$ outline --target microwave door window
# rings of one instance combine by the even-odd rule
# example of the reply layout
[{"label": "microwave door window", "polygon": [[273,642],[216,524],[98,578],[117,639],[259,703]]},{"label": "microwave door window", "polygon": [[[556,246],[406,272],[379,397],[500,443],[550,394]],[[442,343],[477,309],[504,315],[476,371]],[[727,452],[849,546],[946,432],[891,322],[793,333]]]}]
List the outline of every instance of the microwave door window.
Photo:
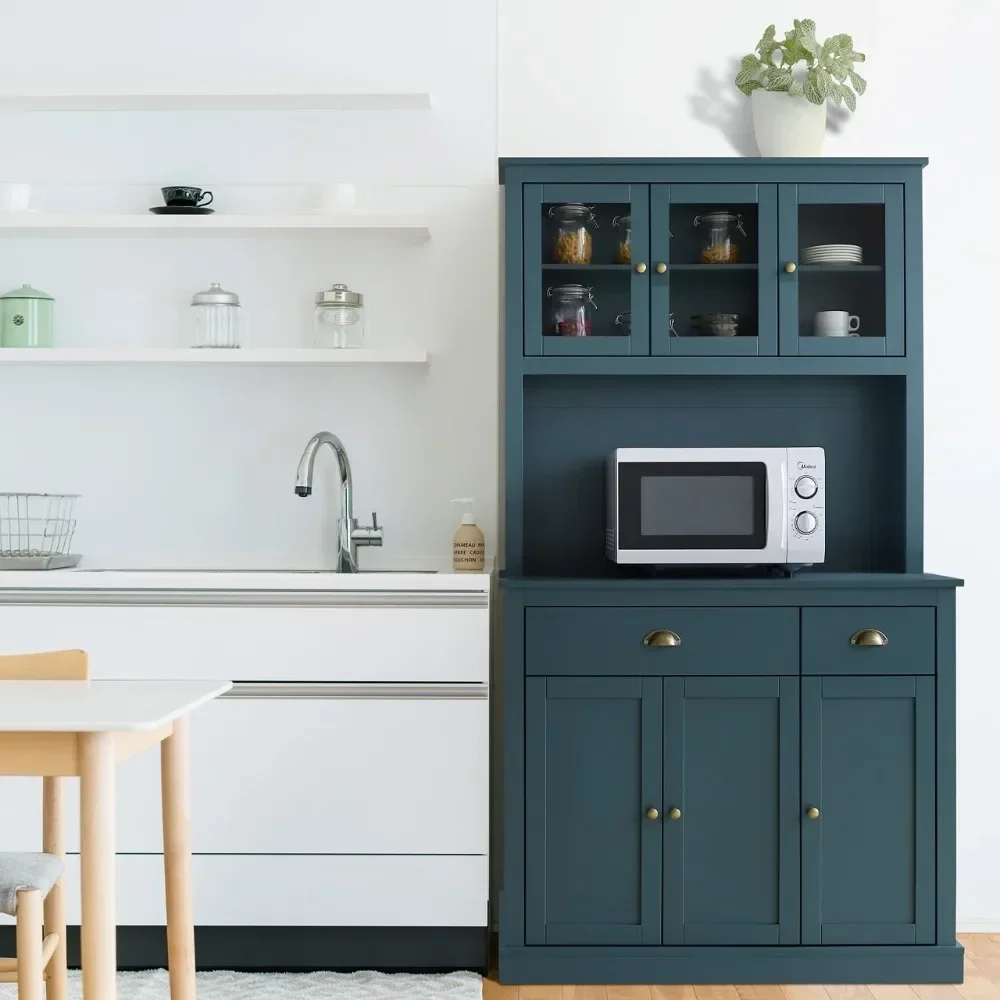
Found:
[{"label": "microwave door window", "polygon": [[659,549],[763,549],[767,544],[766,466],[762,463],[652,463],[624,463],[619,470],[620,498],[620,543],[623,548],[648,550]]}]

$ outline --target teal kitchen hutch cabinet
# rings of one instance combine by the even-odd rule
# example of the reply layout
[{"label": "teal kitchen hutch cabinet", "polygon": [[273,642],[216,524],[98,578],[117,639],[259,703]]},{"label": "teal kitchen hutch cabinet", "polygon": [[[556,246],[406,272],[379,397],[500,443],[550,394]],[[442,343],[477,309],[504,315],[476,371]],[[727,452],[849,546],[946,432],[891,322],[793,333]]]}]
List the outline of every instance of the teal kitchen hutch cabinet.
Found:
[{"label": "teal kitchen hutch cabinet", "polygon": [[[920,160],[555,160],[502,162],[505,191],[505,569],[502,575],[502,861],[498,872],[499,978],[506,983],[949,982],[961,980],[962,954],[954,929],[955,589],[962,581],[923,572]],[[791,576],[648,573],[610,564],[604,556],[604,456],[616,446],[822,446],[827,456],[827,561]],[[563,336],[550,320],[551,289],[576,284],[595,305],[588,336]],[[558,206],[583,204],[592,234],[584,252],[559,260]],[[727,215],[738,248],[723,261],[706,260],[705,218]],[[812,315],[833,308],[859,317],[858,337],[816,337]],[[845,265],[811,261],[806,247],[834,243],[861,246],[863,259]],[[735,316],[736,336],[706,336],[700,318],[715,312]]]}]

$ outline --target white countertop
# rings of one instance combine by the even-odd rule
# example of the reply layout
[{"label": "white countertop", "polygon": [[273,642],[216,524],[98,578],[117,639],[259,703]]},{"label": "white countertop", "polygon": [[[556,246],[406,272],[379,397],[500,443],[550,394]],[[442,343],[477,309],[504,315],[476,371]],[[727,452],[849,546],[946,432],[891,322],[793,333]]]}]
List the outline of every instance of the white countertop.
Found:
[{"label": "white countertop", "polygon": [[364,591],[488,593],[491,587],[491,575],[487,573],[421,572],[365,572],[346,574],[317,571],[240,570],[95,570],[83,568],[45,571],[0,571],[0,590],[48,590],[87,591],[138,590],[308,592]]},{"label": "white countertop", "polygon": [[48,731],[71,732],[124,732],[158,729],[229,690],[233,686],[230,682],[208,681],[107,680],[95,681],[16,681],[0,681],[0,732],[31,732]]}]

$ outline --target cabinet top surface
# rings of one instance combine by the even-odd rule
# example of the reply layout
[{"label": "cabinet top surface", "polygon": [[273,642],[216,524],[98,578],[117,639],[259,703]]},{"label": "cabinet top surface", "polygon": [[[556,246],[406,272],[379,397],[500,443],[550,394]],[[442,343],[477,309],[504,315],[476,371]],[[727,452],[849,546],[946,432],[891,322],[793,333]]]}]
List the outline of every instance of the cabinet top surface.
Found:
[{"label": "cabinet top surface", "polygon": [[637,157],[501,157],[498,162],[500,183],[504,182],[506,170],[510,168],[548,166],[572,167],[621,165],[630,166],[668,166],[688,167],[696,165],[730,165],[739,170],[739,165],[750,165],[758,167],[777,167],[800,166],[806,167],[909,166],[925,167],[929,161],[927,157],[826,157],[806,158],[734,157],[675,157],[659,158]]},{"label": "cabinet top surface", "polygon": [[208,681],[107,680],[97,681],[35,681],[11,680],[0,682],[0,732],[99,732],[103,731],[118,732],[149,730],[161,727],[231,689],[231,682]]},{"label": "cabinet top surface", "polygon": [[500,583],[505,589],[524,590],[563,590],[572,589],[583,591],[606,589],[626,591],[674,590],[679,591],[702,590],[728,590],[741,589],[763,591],[846,589],[954,588],[964,585],[964,581],[958,578],[936,574],[918,573],[803,573],[789,577],[757,578],[722,577],[704,578],[650,577],[636,578],[524,577],[500,573]]}]

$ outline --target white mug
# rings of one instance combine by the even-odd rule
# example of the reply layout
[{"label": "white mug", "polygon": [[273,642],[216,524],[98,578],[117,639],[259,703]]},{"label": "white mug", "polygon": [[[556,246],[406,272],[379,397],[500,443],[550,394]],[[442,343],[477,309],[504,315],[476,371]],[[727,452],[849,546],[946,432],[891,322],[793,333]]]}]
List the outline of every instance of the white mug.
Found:
[{"label": "white mug", "polygon": [[7,212],[19,212],[28,210],[31,199],[31,186],[23,183],[2,183],[0,187],[0,210]]},{"label": "white mug", "polygon": [[834,337],[859,336],[858,332],[860,325],[860,320],[858,316],[852,315],[845,311],[834,311],[817,312],[814,316],[814,335],[820,337]]},{"label": "white mug", "polygon": [[351,210],[355,208],[357,200],[357,190],[355,185],[350,183],[337,183],[324,187],[321,194],[321,207],[324,212],[337,213]]}]

